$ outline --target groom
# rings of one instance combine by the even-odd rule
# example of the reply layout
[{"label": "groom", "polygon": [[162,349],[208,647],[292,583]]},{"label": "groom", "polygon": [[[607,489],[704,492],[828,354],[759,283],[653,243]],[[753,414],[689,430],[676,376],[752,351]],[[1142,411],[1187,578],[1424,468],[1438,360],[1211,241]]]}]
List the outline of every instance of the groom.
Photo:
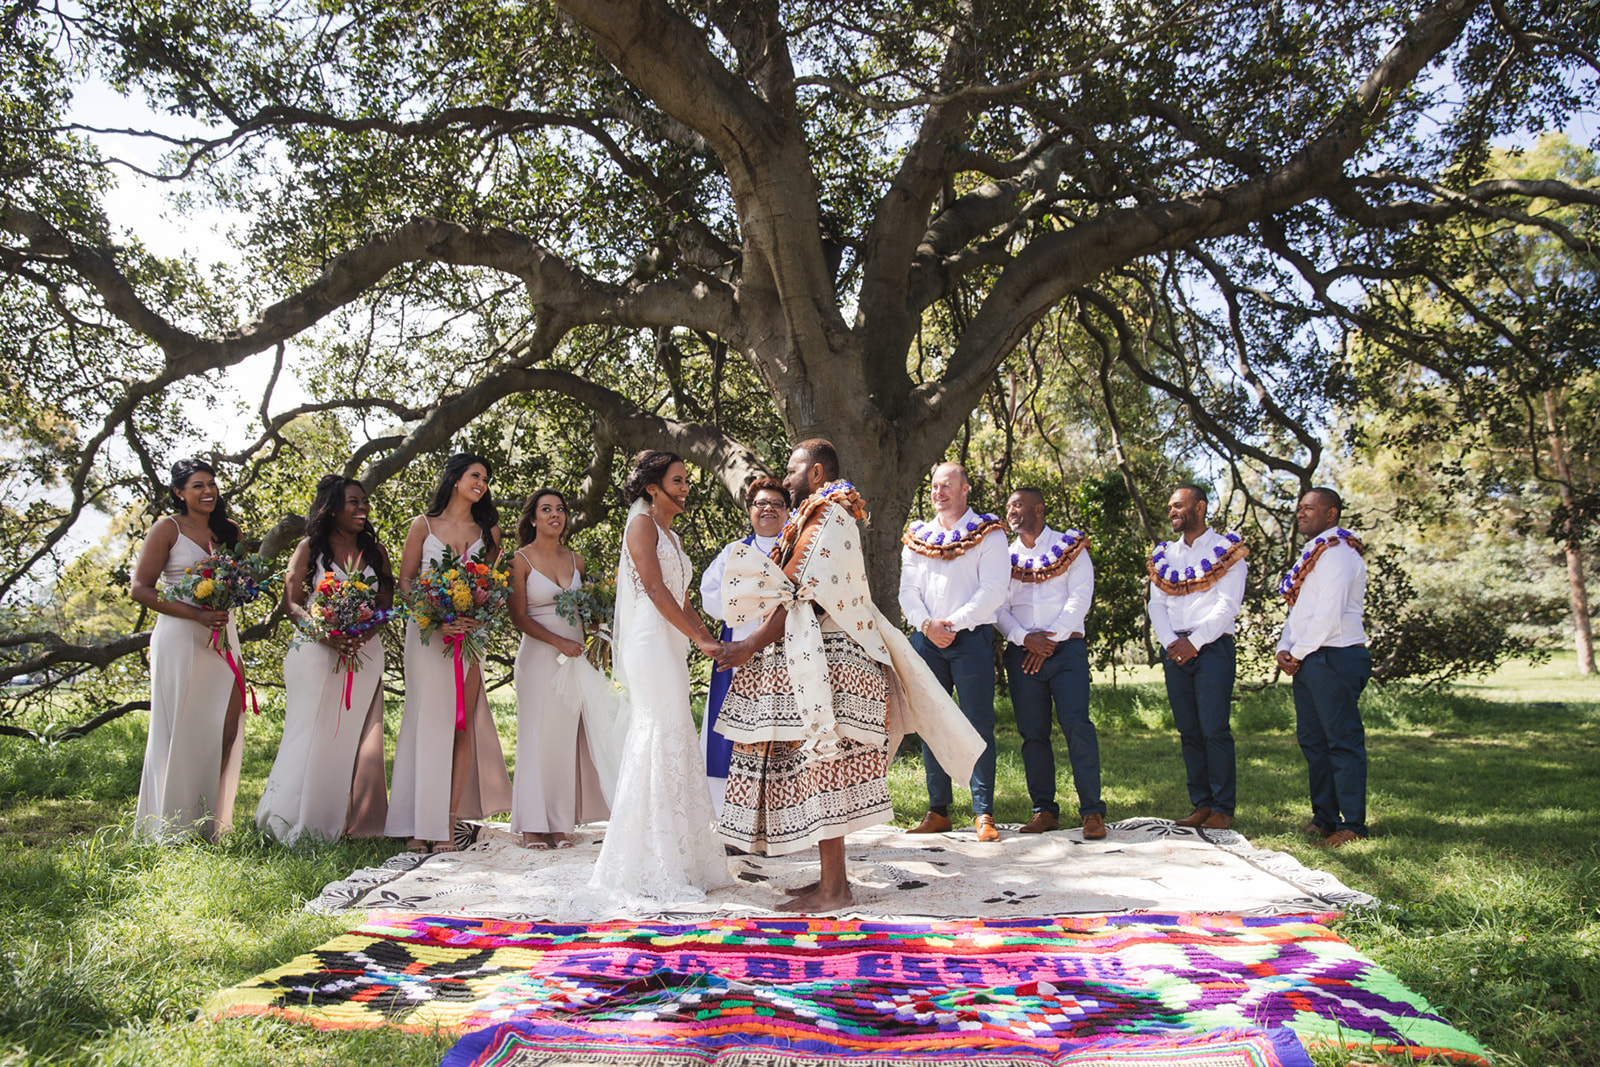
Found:
[{"label": "groom", "polygon": [[761,623],[752,635],[724,646],[716,658],[721,667],[738,667],[718,727],[734,744],[719,832],[725,841],[753,854],[781,855],[819,846],[820,881],[801,889],[784,910],[812,913],[839,909],[853,900],[845,869],[844,835],[893,818],[886,777],[890,753],[891,697],[897,728],[918,731],[958,766],[970,770],[984,745],[925,669],[904,638],[872,604],[857,520],[866,518],[865,505],[851,484],[839,479],[839,458],[831,443],[817,439],[802,442],[791,453],[784,482],[796,507],[768,560],[744,545],[734,550],[723,586],[728,622],[745,619]]}]

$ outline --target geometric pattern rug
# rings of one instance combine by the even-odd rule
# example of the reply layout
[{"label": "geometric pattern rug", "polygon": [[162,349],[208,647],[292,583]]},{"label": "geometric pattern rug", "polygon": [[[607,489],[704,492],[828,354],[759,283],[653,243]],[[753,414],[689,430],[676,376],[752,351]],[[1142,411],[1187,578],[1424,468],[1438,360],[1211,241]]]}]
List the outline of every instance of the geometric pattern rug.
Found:
[{"label": "geometric pattern rug", "polygon": [[[1182,828],[1166,819],[1130,818],[1110,825],[1105,840],[1085,841],[1079,829],[1028,835],[1008,833],[996,844],[979,844],[971,832],[913,836],[888,825],[852,833],[845,842],[854,899],[837,917],[892,920],[1149,912],[1217,912],[1265,915],[1351,910],[1373,904],[1373,898],[1344,886],[1329,873],[1306,867],[1286,853],[1256,848],[1238,832]],[[587,829],[572,850],[529,851],[518,847],[519,839],[494,824],[468,824],[458,851],[427,857],[405,854],[332,883],[306,907],[312,911],[405,910],[437,915],[467,915],[520,921],[595,922],[611,919],[741,918],[775,914],[787,898],[782,891],[816,878],[815,851],[780,857],[737,856],[729,860],[732,883],[695,904],[598,906],[585,890],[599,850],[599,834]]]},{"label": "geometric pattern rug", "polygon": [[[1479,1043],[1441,1019],[1425,1001],[1322,924],[1326,916],[1127,915],[893,923],[809,918],[551,924],[378,912],[365,925],[279,967],[216,995],[206,1009],[213,1015],[273,1015],[327,1028],[379,1027],[469,1034],[446,1063],[526,1067],[561,1061],[683,1063],[784,1063],[810,1057],[854,1065],[959,1060],[965,1063],[1294,1063],[1283,1028],[1306,1046],[1336,1045],[1487,1064]],[[1208,1059],[1192,1044],[1216,1034],[1244,1038],[1264,1033],[1272,1046],[1233,1060]],[[1112,1039],[1144,1042],[1144,1059],[1118,1059]]]}]

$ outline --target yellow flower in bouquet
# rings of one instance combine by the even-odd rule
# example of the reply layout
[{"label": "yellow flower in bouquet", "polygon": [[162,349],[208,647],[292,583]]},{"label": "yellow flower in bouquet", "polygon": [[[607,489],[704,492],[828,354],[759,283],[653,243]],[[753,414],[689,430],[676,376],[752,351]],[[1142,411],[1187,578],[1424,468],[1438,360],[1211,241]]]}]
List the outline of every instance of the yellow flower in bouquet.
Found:
[{"label": "yellow flower in bouquet", "polygon": [[212,580],[208,579],[201,579],[194,587],[194,595],[199,599],[203,600],[210,597],[214,590],[214,584]]}]

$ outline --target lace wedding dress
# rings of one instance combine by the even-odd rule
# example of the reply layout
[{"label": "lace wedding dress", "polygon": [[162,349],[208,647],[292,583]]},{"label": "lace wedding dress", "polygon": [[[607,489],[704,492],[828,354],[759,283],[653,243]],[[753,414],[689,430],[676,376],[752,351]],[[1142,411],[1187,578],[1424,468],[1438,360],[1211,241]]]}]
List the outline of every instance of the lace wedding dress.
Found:
[{"label": "lace wedding dress", "polygon": [[[656,904],[704,900],[706,891],[729,883],[724,847],[712,829],[714,820],[691,711],[686,637],[662,616],[646,594],[625,544],[619,562],[613,677],[627,690],[628,724],[609,824],[588,890],[625,905],[644,899]],[[675,532],[658,530],[656,550],[664,582],[674,598],[681,602],[690,583],[692,569]]]}]

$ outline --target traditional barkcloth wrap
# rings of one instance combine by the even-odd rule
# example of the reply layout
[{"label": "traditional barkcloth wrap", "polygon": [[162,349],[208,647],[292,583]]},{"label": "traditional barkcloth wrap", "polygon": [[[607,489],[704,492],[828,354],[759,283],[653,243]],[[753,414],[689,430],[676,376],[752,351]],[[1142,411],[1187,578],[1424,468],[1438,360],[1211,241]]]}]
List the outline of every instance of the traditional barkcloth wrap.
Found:
[{"label": "traditional barkcloth wrap", "polygon": [[947,533],[941,531],[931,522],[913,522],[902,538],[902,543],[918,554],[937,559],[953,559],[978,546],[986,535],[993,530],[1005,531],[1005,524],[995,515],[985,514],[966,524],[965,528]]},{"label": "traditional barkcloth wrap", "polygon": [[868,521],[865,503],[851,482],[839,480],[828,484],[802,502],[799,507],[792,511],[770,553],[770,558],[780,566],[787,564],[792,556],[799,538],[812,514],[819,508],[828,503],[838,504],[857,520]]},{"label": "traditional barkcloth wrap", "polygon": [[1089,548],[1089,538],[1075,529],[1062,532],[1062,538],[1048,551],[1032,555],[1014,550],[1010,555],[1013,579],[1027,583],[1038,583],[1048,580],[1066,572],[1079,555]]},{"label": "traditional barkcloth wrap", "polygon": [[1231,566],[1249,555],[1249,550],[1238,533],[1229,531],[1224,536],[1228,544],[1215,546],[1212,559],[1201,559],[1198,572],[1195,567],[1187,567],[1182,571],[1166,562],[1166,552],[1170,542],[1160,543],[1147,563],[1147,571],[1152,582],[1158,589],[1170,596],[1181,596],[1206,590],[1221,580]]},{"label": "traditional barkcloth wrap", "polygon": [[1343,528],[1337,528],[1331,532],[1320,535],[1312,541],[1302,553],[1300,558],[1281,580],[1278,590],[1291,607],[1295,604],[1302,586],[1324,552],[1329,548],[1342,543],[1347,544],[1359,554],[1364,554],[1364,542],[1352,532]]},{"label": "traditional barkcloth wrap", "polygon": [[[821,644],[836,727],[841,736],[835,754],[826,759],[809,758],[801,742],[778,740],[734,743],[728,785],[718,826],[723,839],[745,850],[771,856],[786,854],[893,819],[893,810],[886,779],[889,756],[887,728],[889,685],[884,665],[875,661],[846,632],[824,625]],[[738,736],[794,732],[799,722],[786,643],[780,640],[764,649],[736,672],[725,708],[724,728]]]},{"label": "traditional barkcloth wrap", "polygon": [[849,732],[842,732],[834,712],[819,618],[812,605],[817,605],[879,664],[891,660],[874,616],[855,517],[847,498],[855,493],[849,488],[839,500],[819,494],[804,502],[792,522],[796,532],[786,545],[795,552],[802,530],[815,526],[799,560],[787,560],[796,573],[793,581],[777,563],[748,546],[736,546],[729,557],[723,588],[725,619],[731,626],[764,621],[779,607],[787,608],[783,644],[795,707],[793,716],[782,716],[754,731],[744,728],[726,704],[721,732],[733,742],[797,741],[807,759],[830,759],[839,756],[839,743]]}]

